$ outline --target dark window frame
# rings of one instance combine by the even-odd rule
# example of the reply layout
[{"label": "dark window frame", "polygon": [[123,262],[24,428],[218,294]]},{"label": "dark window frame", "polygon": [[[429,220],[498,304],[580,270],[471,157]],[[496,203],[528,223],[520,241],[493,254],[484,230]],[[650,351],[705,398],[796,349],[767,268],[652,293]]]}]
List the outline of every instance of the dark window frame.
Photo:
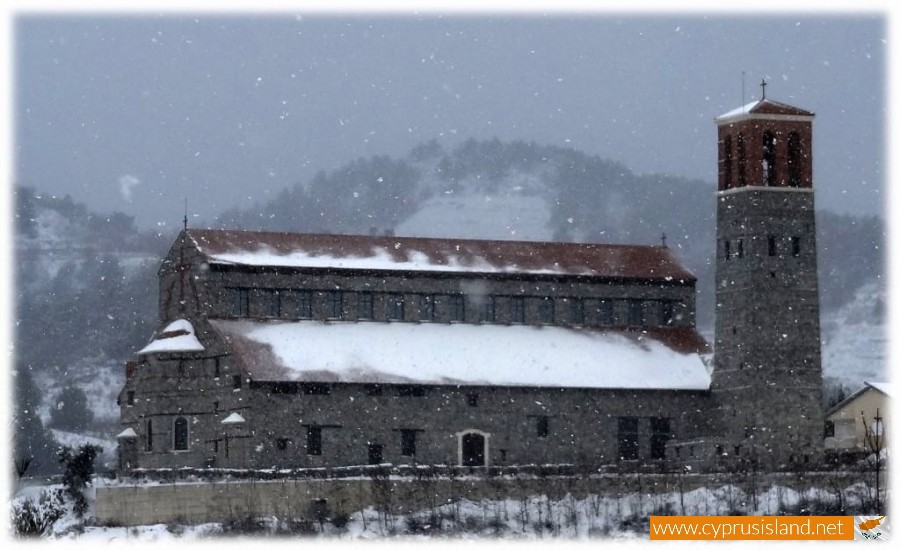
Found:
[{"label": "dark window frame", "polygon": [[420,321],[433,322],[435,319],[435,304],[436,302],[434,294],[420,294],[418,297],[418,305],[419,319]]},{"label": "dark window frame", "polygon": [[450,322],[465,322],[465,296],[461,295],[449,295],[448,299],[449,311],[449,318]]},{"label": "dark window frame", "polygon": [[485,296],[481,299],[483,300],[480,306],[479,317],[480,322],[485,323],[496,323],[496,315],[495,300],[494,296]]},{"label": "dark window frame", "polygon": [[762,162],[763,184],[767,187],[773,187],[777,185],[777,154],[776,149],[777,139],[775,135],[772,131],[766,131],[763,135],[763,157]]},{"label": "dark window frame", "polygon": [[777,256],[778,245],[777,241],[777,237],[773,235],[769,235],[767,238],[767,246],[768,256],[772,257]]},{"label": "dark window frame", "polygon": [[742,187],[746,186],[746,172],[747,162],[746,143],[746,139],[743,133],[739,133],[738,136],[738,185]]},{"label": "dark window frame", "polygon": [[644,301],[639,299],[629,299],[627,303],[628,305],[627,318],[629,326],[646,326],[646,317],[644,305]]},{"label": "dark window frame", "polygon": [[307,290],[293,291],[295,307],[295,316],[299,319],[310,319],[313,317],[312,310],[312,292]]},{"label": "dark window frame", "polygon": [[555,304],[553,298],[549,297],[544,297],[539,299],[538,304],[538,318],[540,323],[548,325],[555,323]]},{"label": "dark window frame", "polygon": [[398,293],[389,293],[385,295],[385,319],[389,321],[405,321],[405,295]]},{"label": "dark window frame", "polygon": [[146,424],[147,436],[145,449],[148,453],[153,451],[153,426],[152,419],[147,419]]},{"label": "dark window frame", "polygon": [[549,437],[549,416],[545,415],[535,415],[535,423],[536,435],[538,438],[545,439]]},{"label": "dark window frame", "polygon": [[189,423],[186,417],[182,416],[178,416],[173,419],[172,451],[177,452],[184,452],[189,451]]},{"label": "dark window frame", "polygon": [[584,300],[580,298],[568,298],[569,304],[569,320],[572,325],[585,325],[585,319]]},{"label": "dark window frame", "polygon": [[357,295],[357,318],[360,320],[374,320],[374,298],[372,292],[365,292],[359,292]]},{"label": "dark window frame", "polygon": [[401,456],[414,457],[416,456],[417,430],[411,429],[400,429],[401,444],[401,448],[400,452]]},{"label": "dark window frame", "polygon": [[611,326],[615,324],[615,313],[614,302],[611,300],[601,300],[598,301],[596,309],[597,311],[597,324],[600,326]]},{"label": "dark window frame", "polygon": [[797,236],[791,237],[792,257],[799,257],[801,253],[801,238]]},{"label": "dark window frame", "polygon": [[671,419],[667,417],[650,417],[650,424],[651,431],[650,436],[650,459],[665,459],[665,445],[672,438]]},{"label": "dark window frame", "polygon": [[281,296],[278,290],[274,289],[261,289],[263,308],[265,317],[274,318],[280,318],[282,313],[282,307]]},{"label": "dark window frame", "polygon": [[510,296],[508,305],[510,324],[525,324],[526,319],[525,306],[525,299],[521,296]]},{"label": "dark window frame", "polygon": [[135,391],[128,391],[126,394],[126,405],[131,406],[135,405]]},{"label": "dark window frame", "polygon": [[236,375],[232,375],[232,389],[241,389],[242,385],[242,375],[240,374],[234,374]]},{"label": "dark window frame", "polygon": [[232,297],[232,316],[237,317],[249,317],[250,313],[250,289],[243,287],[231,287]]},{"label": "dark window frame", "polygon": [[322,426],[306,426],[307,431],[306,438],[306,454],[313,456],[322,456]]},{"label": "dark window frame", "polygon": [[670,300],[661,300],[659,303],[659,314],[660,324],[664,326],[670,326],[674,324],[675,320],[675,303]]},{"label": "dark window frame", "polygon": [[618,417],[618,428],[617,441],[618,439],[617,453],[619,460],[640,460],[639,433],[639,417],[631,416],[625,417]]},{"label": "dark window frame", "polygon": [[794,188],[801,187],[802,182],[803,159],[801,138],[798,132],[793,131],[788,134],[788,182],[789,186]]},{"label": "dark window frame", "polygon": [[479,393],[468,393],[466,396],[467,405],[470,407],[478,407]]},{"label": "dark window frame", "polygon": [[723,186],[726,190],[733,187],[733,150],[732,137],[729,135],[725,137],[723,145],[724,150],[723,161],[723,174],[724,176],[723,181],[724,185]]},{"label": "dark window frame", "polygon": [[324,292],[326,318],[330,320],[340,320],[344,318],[343,303],[343,292],[336,290],[332,290]]}]

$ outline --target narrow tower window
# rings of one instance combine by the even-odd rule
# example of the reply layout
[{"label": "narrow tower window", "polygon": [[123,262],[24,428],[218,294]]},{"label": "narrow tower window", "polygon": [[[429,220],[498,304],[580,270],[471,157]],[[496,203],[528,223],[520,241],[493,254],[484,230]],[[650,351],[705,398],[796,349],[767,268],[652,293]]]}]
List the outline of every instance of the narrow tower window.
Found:
[{"label": "narrow tower window", "polygon": [[762,162],[763,176],[763,181],[765,186],[776,186],[776,140],[775,135],[770,131],[766,131],[763,136],[763,158]]},{"label": "narrow tower window", "polygon": [[792,250],[792,255],[797,258],[800,254],[800,237],[795,237],[791,238]]},{"label": "narrow tower window", "polygon": [[777,240],[775,236],[770,235],[767,240],[768,252],[768,256],[777,256]]},{"label": "narrow tower window", "polygon": [[800,187],[802,182],[802,154],[800,138],[798,132],[791,132],[788,137],[788,159],[789,185],[792,187]]},{"label": "narrow tower window", "polygon": [[730,240],[726,239],[725,241],[724,239],[724,257],[726,261],[730,260],[731,254],[731,246]]},{"label": "narrow tower window", "polygon": [[724,188],[729,189],[733,187],[733,155],[732,140],[731,136],[726,136],[724,140],[724,155],[723,164]]},{"label": "narrow tower window", "polygon": [[746,140],[743,133],[739,133],[738,138],[738,184],[742,187],[746,185],[746,167],[747,163],[746,144]]}]

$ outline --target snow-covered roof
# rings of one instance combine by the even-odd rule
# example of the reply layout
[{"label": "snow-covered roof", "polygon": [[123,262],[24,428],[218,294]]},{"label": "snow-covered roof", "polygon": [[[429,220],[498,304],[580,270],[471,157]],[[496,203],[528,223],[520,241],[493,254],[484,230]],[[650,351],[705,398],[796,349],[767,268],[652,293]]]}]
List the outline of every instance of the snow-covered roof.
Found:
[{"label": "snow-covered roof", "polygon": [[293,322],[275,322],[234,320],[212,320],[211,324],[231,345],[252,379],[259,381],[398,383],[555,387],[708,390],[711,378],[702,353],[708,349],[705,342],[694,329],[658,329],[646,332],[584,330],[560,327],[420,323],[336,322],[305,321]]},{"label": "snow-covered roof", "polygon": [[146,346],[136,353],[139,355],[164,352],[191,352],[204,351],[204,347],[199,341],[195,335],[195,331],[193,326],[188,320],[180,319],[169,324]]},{"label": "snow-covered roof", "polygon": [[244,423],[245,419],[237,412],[234,412],[220,422],[223,424],[235,424]]},{"label": "snow-covered roof", "polygon": [[891,389],[891,384],[886,382],[865,382],[866,385],[875,389],[881,392],[890,397],[892,394]]},{"label": "snow-covered roof", "polygon": [[133,428],[127,428],[116,436],[118,440],[118,438],[135,438],[138,436]]},{"label": "snow-covered roof", "polygon": [[568,275],[670,281],[695,281],[695,277],[668,248],[659,246],[615,245],[600,244],[420,238],[348,235],[327,235],[192,229],[185,233],[197,249],[210,263],[277,267],[404,271]]},{"label": "snow-covered roof", "polygon": [[774,115],[788,117],[798,117],[811,120],[814,115],[814,113],[793,106],[767,99],[756,100],[721,115],[715,118],[715,122],[719,125],[732,122],[746,118],[754,118],[765,117]]}]

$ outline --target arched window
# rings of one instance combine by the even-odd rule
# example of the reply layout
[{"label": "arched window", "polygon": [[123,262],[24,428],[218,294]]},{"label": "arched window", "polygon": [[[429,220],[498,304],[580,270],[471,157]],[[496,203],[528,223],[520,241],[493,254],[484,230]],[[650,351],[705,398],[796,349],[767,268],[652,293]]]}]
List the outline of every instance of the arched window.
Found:
[{"label": "arched window", "polygon": [[726,136],[724,142],[724,158],[723,160],[724,180],[723,184],[725,189],[729,189],[733,187],[733,155],[732,140],[731,136]]},{"label": "arched window", "polygon": [[776,139],[774,134],[770,131],[766,131],[763,136],[763,158],[762,162],[763,178],[763,182],[765,186],[776,186]]},{"label": "arched window", "polygon": [[802,182],[802,154],[800,138],[798,132],[790,132],[788,139],[788,161],[789,183],[790,187],[800,187]]},{"label": "arched window", "polygon": [[738,184],[742,187],[746,186],[746,167],[747,163],[746,146],[746,139],[743,133],[739,133],[738,138]]},{"label": "arched window", "polygon": [[188,450],[188,423],[186,418],[182,417],[177,417],[174,422],[173,446],[173,450],[178,451],[184,451]]}]

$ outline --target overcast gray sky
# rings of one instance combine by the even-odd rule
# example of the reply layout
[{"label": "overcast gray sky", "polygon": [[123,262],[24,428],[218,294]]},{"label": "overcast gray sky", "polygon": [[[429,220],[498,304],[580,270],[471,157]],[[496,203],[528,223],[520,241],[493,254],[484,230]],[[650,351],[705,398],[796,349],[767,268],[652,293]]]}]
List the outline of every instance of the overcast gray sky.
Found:
[{"label": "overcast gray sky", "polygon": [[521,139],[574,148],[622,162],[638,173],[660,172],[713,182],[717,168],[714,117],[741,104],[741,71],[746,71],[746,101],[758,97],[761,77],[771,80],[766,96],[817,112],[814,128],[815,176],[819,206],[839,212],[881,214],[884,205],[885,59],[885,21],[878,16],[630,16],[601,14],[500,16],[223,16],[19,16],[15,21],[15,181],[54,194],[69,194],[99,211],[121,210],[135,216],[142,226],[179,224],[186,196],[191,211],[208,220],[226,208],[269,198],[281,189],[359,157],[380,154],[403,156],[415,145],[435,137],[447,147],[466,139]]}]

